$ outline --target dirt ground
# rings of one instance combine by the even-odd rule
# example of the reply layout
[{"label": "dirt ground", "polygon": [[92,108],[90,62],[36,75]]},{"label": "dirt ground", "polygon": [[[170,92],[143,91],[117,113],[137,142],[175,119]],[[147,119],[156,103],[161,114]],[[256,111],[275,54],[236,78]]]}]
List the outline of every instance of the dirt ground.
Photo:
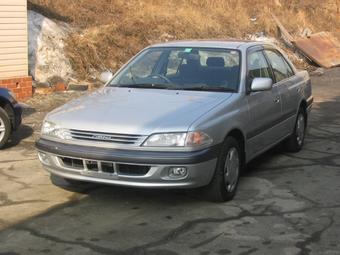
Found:
[{"label": "dirt ground", "polygon": [[340,254],[339,238],[340,234],[340,68],[328,70],[324,75],[312,77],[315,101],[309,125],[309,130],[304,149],[296,154],[286,153],[279,147],[273,149],[251,163],[248,170],[241,179],[239,190],[234,200],[228,203],[216,204],[201,200],[195,191],[144,190],[109,186],[90,185],[74,188],[68,186],[60,180],[56,180],[63,188],[53,185],[48,174],[42,168],[37,159],[34,143],[39,133],[41,122],[46,113],[57,106],[81,94],[77,93],[64,93],[35,97],[27,102],[30,107],[25,110],[23,126],[17,131],[7,149],[0,151],[0,254],[155,254],[159,255],[196,254],[204,255],[213,254],[256,254],[260,255],[285,254],[311,254],[334,255]]}]

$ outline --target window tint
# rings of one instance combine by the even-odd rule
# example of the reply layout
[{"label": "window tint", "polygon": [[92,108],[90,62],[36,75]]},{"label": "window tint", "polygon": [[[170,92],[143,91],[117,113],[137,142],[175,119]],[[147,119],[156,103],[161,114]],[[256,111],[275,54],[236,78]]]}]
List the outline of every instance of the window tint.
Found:
[{"label": "window tint", "polygon": [[277,83],[278,82],[289,77],[293,75],[293,71],[281,55],[281,54],[275,51],[269,50],[265,50],[265,51],[272,66],[274,74],[276,78]]},{"label": "window tint", "polygon": [[258,77],[263,78],[272,78],[269,66],[264,56],[262,51],[256,51],[256,52],[249,53],[247,63],[248,61],[248,76],[251,80]]}]

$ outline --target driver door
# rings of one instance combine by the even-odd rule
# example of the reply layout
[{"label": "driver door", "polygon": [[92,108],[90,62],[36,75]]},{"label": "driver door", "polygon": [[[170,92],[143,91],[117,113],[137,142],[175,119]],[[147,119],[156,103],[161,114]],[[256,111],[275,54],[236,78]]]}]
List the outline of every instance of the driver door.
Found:
[{"label": "driver door", "polygon": [[265,57],[262,48],[248,52],[247,58],[247,85],[248,92],[247,99],[249,116],[249,120],[247,134],[248,146],[249,150],[248,153],[250,158],[257,155],[271,146],[277,141],[281,134],[279,134],[280,130],[277,126],[282,114],[281,99],[278,87],[274,85],[271,90],[265,91],[251,92],[250,89],[251,83],[253,79],[259,77],[272,79],[274,84],[275,80],[269,65]]}]

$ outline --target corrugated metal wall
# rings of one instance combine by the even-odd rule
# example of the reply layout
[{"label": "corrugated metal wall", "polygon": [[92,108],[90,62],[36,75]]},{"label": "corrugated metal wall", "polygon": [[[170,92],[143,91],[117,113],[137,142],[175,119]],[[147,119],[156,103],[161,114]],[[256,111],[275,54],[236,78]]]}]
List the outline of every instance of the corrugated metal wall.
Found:
[{"label": "corrugated metal wall", "polygon": [[0,0],[0,79],[2,79],[28,75],[28,58],[27,25],[27,0]]}]

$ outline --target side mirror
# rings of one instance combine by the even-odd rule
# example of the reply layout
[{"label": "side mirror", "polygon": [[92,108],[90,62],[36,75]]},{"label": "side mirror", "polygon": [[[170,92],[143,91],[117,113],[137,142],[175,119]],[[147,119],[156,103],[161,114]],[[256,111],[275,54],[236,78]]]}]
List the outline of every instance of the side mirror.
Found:
[{"label": "side mirror", "polygon": [[263,91],[270,90],[272,88],[273,82],[271,78],[254,78],[251,84],[251,91],[254,92],[259,91]]},{"label": "side mirror", "polygon": [[101,73],[99,78],[100,80],[101,81],[106,84],[107,83],[113,78],[113,73],[109,71],[105,71]]}]

